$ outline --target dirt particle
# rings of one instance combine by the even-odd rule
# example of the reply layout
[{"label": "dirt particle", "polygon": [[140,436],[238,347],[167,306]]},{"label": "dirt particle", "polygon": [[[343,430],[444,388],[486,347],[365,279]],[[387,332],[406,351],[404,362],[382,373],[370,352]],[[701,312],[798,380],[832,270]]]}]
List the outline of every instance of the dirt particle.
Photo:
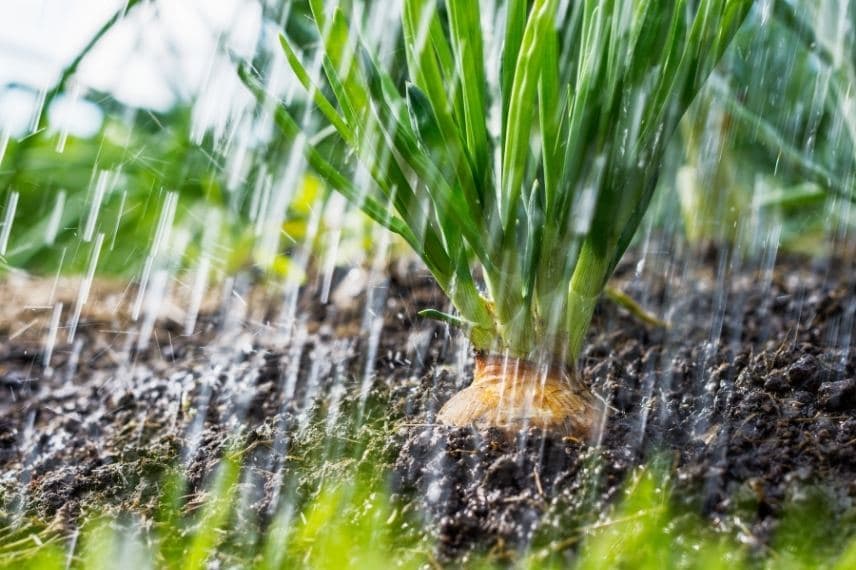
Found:
[{"label": "dirt particle", "polygon": [[856,381],[852,379],[839,380],[841,381],[826,382],[822,384],[819,389],[819,402],[821,406],[830,411],[839,411],[853,407],[856,402]]},{"label": "dirt particle", "polygon": [[519,478],[519,467],[512,456],[503,456],[496,460],[488,469],[485,476],[485,485],[491,487],[512,487]]},{"label": "dirt particle", "polygon": [[789,379],[786,379],[784,375],[779,373],[773,373],[766,378],[763,385],[766,390],[772,392],[779,394],[782,394],[786,392],[791,388]]},{"label": "dirt particle", "polygon": [[816,391],[821,383],[822,370],[819,362],[812,354],[803,354],[787,369],[787,380],[792,386],[804,388],[809,391]]}]

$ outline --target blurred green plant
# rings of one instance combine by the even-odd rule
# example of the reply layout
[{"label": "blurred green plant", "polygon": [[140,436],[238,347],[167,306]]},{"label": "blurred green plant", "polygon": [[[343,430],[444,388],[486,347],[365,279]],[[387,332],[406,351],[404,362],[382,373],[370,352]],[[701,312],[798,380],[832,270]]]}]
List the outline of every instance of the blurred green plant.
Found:
[{"label": "blurred green plant", "polygon": [[[177,474],[166,480],[160,509],[152,521],[129,515],[91,515],[70,538],[56,530],[29,525],[0,529],[0,568],[105,570],[114,567],[118,559],[127,567],[200,569],[215,566],[268,570],[290,568],[419,568],[435,564],[430,526],[405,513],[401,505],[388,494],[384,476],[353,468],[348,476],[319,483],[308,500],[275,518],[263,534],[249,536],[240,516],[240,454],[230,454],[220,464],[197,512],[189,516],[181,513],[184,484]],[[697,568],[701,569],[786,568],[825,568],[849,570],[856,554],[856,535],[852,526],[836,526],[823,491],[817,491],[807,498],[792,498],[772,543],[756,551],[738,541],[737,532],[716,532],[697,515],[674,499],[668,470],[656,462],[630,475],[620,502],[594,521],[571,527],[550,527],[535,546],[498,561],[489,554],[471,553],[461,565],[471,568],[545,568]]]},{"label": "blurred green plant", "polygon": [[[109,114],[97,136],[84,139],[69,136],[61,154],[55,150],[59,134],[39,137],[28,145],[14,173],[14,186],[6,185],[5,197],[14,192],[18,198],[5,259],[7,265],[38,273],[84,273],[91,258],[95,234],[105,234],[96,269],[100,275],[136,277],[158,234],[159,221],[166,216],[172,220],[172,242],[163,245],[174,250],[166,252],[177,269],[194,263],[205,248],[214,269],[229,272],[261,262],[254,249],[256,234],[249,194],[261,169],[251,169],[241,187],[229,189],[225,168],[219,164],[209,139],[199,146],[190,141],[191,107],[180,107],[156,119],[142,119],[133,124]],[[306,230],[313,207],[323,208],[326,192],[316,179],[306,178],[290,202],[282,231],[294,242],[307,239]],[[283,251],[269,257],[264,269],[285,271]],[[175,194],[175,212],[166,212],[170,192]],[[18,143],[10,142],[9,152],[16,153]]]},{"label": "blurred green plant", "polygon": [[[59,135],[36,137],[20,151],[26,154],[17,161],[17,169],[7,175],[14,176],[14,185],[7,184],[7,192],[18,192],[19,198],[6,258],[10,265],[38,272],[51,272],[61,267],[64,272],[76,273],[85,272],[92,236],[84,237],[89,218],[94,216],[92,230],[104,233],[106,237],[98,269],[107,274],[129,275],[136,271],[150,244],[168,191],[176,189],[183,207],[178,216],[199,215],[199,210],[206,205],[223,207],[227,198],[222,184],[212,172],[210,161],[200,149],[193,148],[184,137],[138,125],[136,129],[117,118],[108,116],[99,134],[89,139],[69,137],[61,154],[55,149]],[[189,123],[188,112],[175,111],[169,119],[177,131]],[[18,153],[18,143],[10,143],[9,153]]]},{"label": "blurred green plant", "polygon": [[709,240],[753,246],[751,242],[766,233],[759,226],[776,227],[782,247],[818,256],[828,250],[837,232],[856,229],[856,183],[856,126],[851,100],[856,78],[852,59],[856,51],[856,4],[849,0],[778,0],[754,10],[716,74],[682,123],[684,165],[678,172],[676,183],[686,233],[691,242]]},{"label": "blurred green plant", "polygon": [[[316,252],[321,246],[325,220],[320,214],[325,209],[329,191],[318,179],[308,175],[297,180],[290,190],[276,251],[261,244],[260,233],[270,233],[271,205],[265,202],[291,146],[277,142],[228,151],[212,134],[194,135],[194,100],[182,101],[165,113],[126,108],[108,93],[85,91],[84,100],[99,107],[105,118],[96,135],[83,138],[58,131],[48,120],[51,105],[65,95],[81,63],[119,21],[131,16],[139,1],[131,0],[109,18],[63,70],[54,86],[45,93],[44,109],[32,134],[8,141],[0,158],[0,215],[5,237],[0,258],[0,271],[19,269],[41,274],[86,273],[93,261],[98,276],[138,277],[153,249],[161,248],[159,264],[175,271],[196,263],[204,254],[207,267],[221,275],[252,267],[280,276],[301,280],[306,268],[294,263],[292,253],[301,246]],[[288,30],[303,39],[308,3],[299,1],[278,14],[266,4],[266,18],[284,18]],[[363,232],[345,233],[343,239],[363,239]],[[171,239],[156,246],[166,233]],[[231,160],[244,151],[243,161]]]}]

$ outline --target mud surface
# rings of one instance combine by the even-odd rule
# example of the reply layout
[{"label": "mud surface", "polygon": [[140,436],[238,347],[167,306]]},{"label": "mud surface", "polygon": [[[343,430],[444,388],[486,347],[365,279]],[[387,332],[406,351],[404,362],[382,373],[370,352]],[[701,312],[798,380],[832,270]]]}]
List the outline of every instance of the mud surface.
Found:
[{"label": "mud surface", "polygon": [[[856,302],[853,270],[821,264],[813,267],[794,259],[780,261],[774,272],[737,271],[726,281],[726,292],[716,290],[710,270],[696,270],[692,280],[670,285],[666,280],[634,280],[628,263],[621,273],[624,290],[639,299],[648,294],[647,306],[670,320],[670,330],[652,330],[609,303],[601,303],[591,337],[582,359],[582,371],[610,408],[597,444],[548,438],[533,430],[512,442],[490,434],[440,427],[409,431],[396,466],[405,486],[417,489],[426,497],[447,553],[455,557],[490,536],[495,547],[527,545],[544,527],[588,520],[614,498],[632,467],[664,456],[672,465],[679,498],[711,518],[716,527],[741,533],[743,541],[759,546],[769,542],[786,507],[807,499],[806,488],[823,495],[825,513],[852,523],[856,485],[856,357],[851,346]],[[458,378],[443,374],[424,381],[422,393],[442,401],[454,392]],[[423,416],[429,421],[436,402],[425,404]]]},{"label": "mud surface", "polygon": [[238,441],[247,449],[249,508],[266,518],[283,495],[305,496],[335,465],[307,471],[307,457],[328,453],[345,438],[365,440],[375,463],[391,467],[393,489],[416,511],[425,512],[445,558],[457,556],[473,548],[503,550],[527,544],[547,527],[567,524],[567,517],[604,510],[631,469],[665,454],[673,468],[677,493],[723,529],[738,525],[748,541],[767,541],[795,488],[820,485],[837,515],[851,511],[856,493],[856,359],[853,349],[856,270],[844,260],[811,263],[798,259],[780,259],[773,270],[746,269],[715,251],[704,262],[678,263],[666,251],[643,268],[632,259],[622,265],[614,283],[672,326],[667,329],[650,328],[607,300],[600,303],[580,371],[610,408],[597,442],[558,440],[531,431],[510,442],[494,434],[434,426],[432,417],[446,399],[465,384],[471,359],[465,344],[442,325],[415,316],[425,307],[446,308],[429,276],[413,267],[393,268],[388,277],[341,271],[334,276],[330,302],[321,304],[315,283],[303,288],[295,298],[281,292],[257,292],[251,284],[235,282],[218,303],[204,309],[192,335],[183,335],[181,308],[157,321],[148,344],[138,342],[147,329],[127,316],[120,291],[113,309],[85,315],[72,343],[61,328],[47,369],[45,351],[51,310],[22,307],[0,325],[0,491],[6,515],[23,512],[69,524],[89,506],[102,503],[145,511],[155,506],[159,477],[170,464],[185,467],[193,490],[200,487],[226,447]]}]

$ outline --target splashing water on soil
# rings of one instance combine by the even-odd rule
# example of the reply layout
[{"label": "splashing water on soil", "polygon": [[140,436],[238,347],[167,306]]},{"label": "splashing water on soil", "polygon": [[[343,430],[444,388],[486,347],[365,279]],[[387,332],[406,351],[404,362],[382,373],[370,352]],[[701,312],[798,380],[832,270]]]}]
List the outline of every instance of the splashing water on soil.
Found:
[{"label": "splashing water on soil", "polygon": [[[52,84],[31,85],[34,110],[21,134],[0,125],[0,274],[0,568],[32,541],[59,542],[63,568],[85,560],[91,522],[124,528],[154,561],[171,533],[178,565],[240,567],[263,558],[323,567],[357,566],[351,547],[370,542],[369,559],[388,563],[386,547],[414,555],[403,562],[526,564],[530,556],[609,565],[609,539],[592,548],[593,529],[613,526],[633,488],[647,486],[641,510],[666,504],[635,539],[654,555],[709,547],[692,532],[715,534],[721,552],[775,564],[780,536],[799,535],[831,551],[852,538],[847,556],[856,561],[856,268],[854,260],[852,64],[853,2],[701,1],[678,9],[667,3],[510,2],[241,2],[217,17],[183,15],[157,3],[129,0],[102,26]],[[438,411],[474,377],[472,348],[505,350],[523,363],[542,358],[564,374],[575,363],[606,411],[590,442],[526,428],[516,433],[439,426]],[[152,67],[204,70],[199,78],[176,78],[172,110],[125,107],[117,89],[102,92],[85,76],[125,22],[163,39],[192,39],[201,20],[212,40],[200,58],[157,58]],[[79,136],[50,115],[77,102],[100,109],[94,132]],[[789,512],[820,501],[822,515],[793,526]],[[141,40],[134,54],[158,56]],[[634,547],[625,528],[612,537]],[[705,527],[690,530],[678,511]],[[165,503],[179,511],[164,525]],[[601,295],[607,278],[620,290]]]},{"label": "splashing water on soil", "polygon": [[[734,270],[725,282],[729,303],[722,303],[710,263],[694,267],[666,261],[637,276],[632,255],[619,270],[617,284],[672,322],[668,331],[648,328],[611,303],[601,302],[580,370],[610,407],[599,445],[553,438],[529,429],[512,441],[491,433],[433,425],[438,408],[467,381],[471,362],[465,344],[436,323],[415,317],[417,310],[441,304],[442,295],[429,277],[413,267],[393,267],[383,281],[357,283],[345,270],[335,272],[330,303],[321,305],[313,286],[300,291],[297,314],[303,315],[286,334],[274,322],[280,310],[258,286],[203,305],[193,336],[183,336],[184,315],[159,320],[148,348],[139,349],[117,311],[91,309],[80,321],[74,346],[57,337],[49,368],[44,367],[44,333],[54,319],[50,306],[27,331],[12,331],[12,323],[29,321],[7,313],[1,326],[10,339],[0,347],[0,487],[7,516],[28,512],[73,528],[80,514],[97,504],[150,512],[156,506],[159,476],[177,462],[185,468],[191,491],[186,508],[201,505],[204,484],[225,449],[240,441],[247,450],[244,506],[264,525],[287,502],[311,495],[325,480],[335,480],[345,466],[341,450],[364,444],[361,460],[392,476],[392,489],[412,513],[423,513],[442,557],[455,558],[475,549],[512,550],[536,543],[550,532],[593,521],[615,497],[629,471],[667,449],[681,499],[702,509],[719,529],[737,531],[749,545],[765,545],[781,518],[783,506],[804,488],[820,484],[837,516],[846,517],[856,495],[856,358],[850,347],[833,342],[854,319],[853,268],[834,261],[812,266],[797,258],[780,260],[767,281],[751,270]],[[94,283],[92,294],[104,304],[134,295],[115,287]],[[245,316],[239,327],[224,327],[236,306]],[[358,401],[368,381],[373,395],[364,412]],[[373,333],[372,309],[382,318],[382,335]],[[383,306],[365,308],[366,297],[383,300]],[[377,355],[369,367],[365,354]]]}]

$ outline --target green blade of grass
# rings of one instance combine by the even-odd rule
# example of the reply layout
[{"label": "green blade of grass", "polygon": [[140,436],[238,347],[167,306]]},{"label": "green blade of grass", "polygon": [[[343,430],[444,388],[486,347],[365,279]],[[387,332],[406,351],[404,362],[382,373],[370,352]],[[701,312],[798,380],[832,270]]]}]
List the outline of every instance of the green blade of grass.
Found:
[{"label": "green blade of grass", "polygon": [[[321,155],[312,145],[304,143],[304,152],[309,163],[330,186],[338,191],[351,201],[356,204],[372,219],[386,228],[404,237],[414,248],[418,248],[418,244],[412,232],[399,218],[391,216],[386,208],[381,205],[375,198],[361,192],[328,162]],[[252,75],[247,66],[242,64],[238,69],[240,78],[260,102],[273,107],[274,120],[286,137],[293,140],[302,135],[301,129],[290,114],[282,105],[276,104],[266,92],[263,87]]]},{"label": "green blade of grass", "polygon": [[432,44],[430,30],[436,17],[435,6],[425,0],[405,0],[402,15],[402,20],[407,50],[408,66],[412,74],[413,82],[423,90],[430,102],[440,130],[445,141],[446,158],[452,166],[469,209],[471,217],[479,219],[482,215],[482,206],[475,180],[463,143],[464,137],[455,122],[441,71]]},{"label": "green blade of grass", "polygon": [[322,67],[328,80],[328,83],[345,117],[347,117],[349,125],[351,125],[355,132],[362,133],[365,114],[358,110],[352,102],[353,98],[343,84],[339,74],[336,70],[332,61],[329,57],[325,55],[322,60]]},{"label": "green blade of grass", "polygon": [[199,517],[199,525],[195,530],[185,558],[183,567],[188,570],[201,570],[206,567],[207,560],[214,554],[215,548],[220,539],[220,532],[226,524],[234,506],[237,484],[240,473],[240,453],[233,458],[225,458],[218,470],[209,497]]},{"label": "green blade of grass", "polygon": [[443,147],[444,139],[438,125],[429,101],[423,92],[414,83],[407,83],[406,88],[406,97],[408,113],[414,130],[423,146],[431,153],[439,153]]},{"label": "green blade of grass", "polygon": [[418,312],[418,316],[447,323],[455,327],[464,329],[473,326],[471,322],[456,316],[434,309],[425,309]]},{"label": "green blade of grass", "polygon": [[506,7],[506,15],[504,39],[500,67],[500,73],[502,108],[501,122],[502,136],[502,146],[505,147],[506,128],[508,120],[508,111],[510,104],[515,71],[527,20],[527,0],[508,0]]},{"label": "green blade of grass", "polygon": [[542,157],[544,176],[544,211],[550,211],[554,210],[560,175],[563,169],[563,157],[560,146],[560,134],[563,111],[562,103],[560,97],[558,39],[554,30],[550,29],[546,33],[544,60],[538,87],[539,115],[541,135]]},{"label": "green blade of grass", "polygon": [[368,95],[366,87],[361,81],[355,64],[357,52],[357,35],[351,34],[346,20],[338,6],[333,10],[332,18],[327,19],[323,14],[323,5],[316,0],[309,4],[321,34],[325,56],[322,65],[350,127],[358,131],[368,104]]},{"label": "green blade of grass", "polygon": [[[385,155],[378,146],[367,148],[356,140],[354,134],[319,90],[311,83],[309,75],[284,36],[280,33],[280,42],[288,60],[302,84],[311,93],[319,108],[349,145],[362,149],[361,154],[368,164],[370,172],[375,180],[384,191],[387,198],[393,200],[399,213],[404,216],[408,226],[413,230],[415,241],[424,243],[428,241],[438,243],[435,238],[424,236],[425,231],[432,231],[427,227],[428,219],[415,198],[405,176],[390,157],[386,156],[386,169],[380,163],[384,161],[378,158]],[[343,95],[343,88],[336,82],[336,91]],[[363,137],[363,144],[372,137]],[[335,81],[336,75],[331,72],[331,76]]]},{"label": "green blade of grass", "polygon": [[465,120],[463,90],[463,82],[457,66],[453,51],[440,20],[439,14],[435,12],[430,22],[429,35],[429,42],[436,58],[449,100],[451,104],[452,114],[456,126],[462,133],[463,139]]},{"label": "green blade of grass", "polygon": [[[455,234],[460,234],[467,240],[476,256],[486,265],[491,266],[490,258],[481,237],[484,222],[477,217],[473,217],[463,196],[451,187],[446,176],[432,160],[442,149],[443,139],[436,121],[433,108],[425,95],[413,84],[408,84],[408,112],[412,119],[412,128],[395,113],[384,92],[380,74],[374,62],[370,57],[365,57],[364,64],[367,75],[376,78],[368,81],[376,103],[375,108],[378,113],[391,142],[390,147],[396,149],[404,162],[418,174],[427,194],[431,199],[447,240],[454,246],[456,242]],[[420,152],[416,132],[428,153]]]},{"label": "green blade of grass", "polygon": [[617,287],[608,286],[604,288],[604,293],[607,298],[625,309],[634,317],[643,323],[658,328],[670,328],[669,323],[660,319],[645,309],[634,299]]},{"label": "green blade of grass", "polygon": [[520,50],[520,54],[515,69],[509,104],[505,143],[502,161],[502,184],[500,197],[501,223],[506,232],[510,232],[513,218],[520,195],[529,156],[531,126],[534,114],[532,102],[535,98],[541,72],[544,46],[547,42],[547,36],[552,30],[556,5],[555,0],[536,0],[527,23]]},{"label": "green blade of grass", "polygon": [[453,45],[457,63],[457,70],[460,77],[467,79],[460,82],[463,99],[465,131],[468,150],[473,160],[475,178],[485,185],[485,178],[489,173],[489,159],[488,138],[486,124],[486,110],[484,90],[485,84],[484,59],[479,4],[470,0],[449,0],[448,3]]},{"label": "green blade of grass", "polygon": [[305,89],[311,94],[312,99],[319,109],[335,128],[345,141],[353,147],[356,143],[354,133],[346,124],[344,119],[338,113],[333,106],[327,99],[321,91],[312,81],[308,73],[284,34],[280,33],[279,38],[280,44],[292,69]]}]

